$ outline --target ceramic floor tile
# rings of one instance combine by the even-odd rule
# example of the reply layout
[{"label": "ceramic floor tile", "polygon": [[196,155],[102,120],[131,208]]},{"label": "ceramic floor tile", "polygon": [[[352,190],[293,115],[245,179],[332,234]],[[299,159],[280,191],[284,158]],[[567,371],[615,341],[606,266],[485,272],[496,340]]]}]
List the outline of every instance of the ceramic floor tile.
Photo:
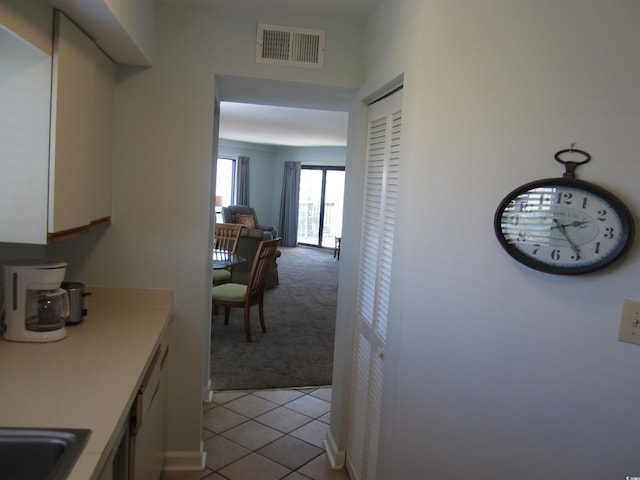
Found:
[{"label": "ceramic floor tile", "polygon": [[251,418],[265,413],[278,407],[279,405],[252,394],[251,394],[231,401],[225,404],[225,408],[228,408],[236,412]]},{"label": "ceramic floor tile", "polygon": [[310,480],[309,477],[304,476],[297,472],[293,472],[289,475],[288,475],[281,480]]},{"label": "ceramic floor tile", "polygon": [[246,395],[251,392],[243,391],[214,391],[212,401],[213,403],[221,405]]},{"label": "ceramic floor tile", "polygon": [[204,448],[207,453],[206,462],[206,467],[213,471],[217,471],[229,464],[251,453],[249,450],[225,438],[218,435],[204,442]]},{"label": "ceramic floor tile", "polygon": [[306,395],[286,404],[286,407],[308,416],[315,418],[317,418],[329,412],[331,408],[331,404],[328,402],[310,395]]},{"label": "ceramic floor tile", "polygon": [[270,401],[279,405],[283,405],[300,397],[304,395],[303,393],[297,390],[262,390],[254,392],[254,395],[258,396],[262,398]]},{"label": "ceramic floor tile", "polygon": [[318,388],[319,387],[304,387],[306,388],[302,388],[296,389],[302,393],[307,394],[308,394],[312,392]]},{"label": "ceramic floor tile", "polygon": [[249,420],[248,418],[222,406],[218,406],[203,413],[203,427],[215,433],[220,433],[239,425]]},{"label": "ceramic floor tile", "polygon": [[226,391],[214,392],[211,403],[203,403],[203,424],[202,437],[207,455],[206,469],[202,472],[165,472],[160,480],[349,480],[345,470],[335,471],[330,468],[323,446],[329,427],[330,417],[331,387],[309,387],[302,389],[243,391]]},{"label": "ceramic floor tile", "polygon": [[256,452],[272,460],[293,470],[297,469],[314,458],[322,454],[323,450],[298,439],[289,436],[285,436],[260,449]]},{"label": "ceramic floor tile", "polygon": [[205,469],[204,471],[173,472],[163,472],[159,480],[215,480],[216,478],[214,473],[209,469]]},{"label": "ceramic floor tile", "polygon": [[254,418],[255,420],[266,425],[276,429],[284,433],[288,433],[313,420],[312,418],[289,409],[286,407],[280,407]]},{"label": "ceramic floor tile", "polygon": [[205,441],[210,438],[211,438],[216,435],[211,431],[210,431],[205,428],[203,428],[201,433],[202,437],[202,440]]},{"label": "ceramic floor tile", "polygon": [[330,423],[331,413],[329,412],[324,415],[318,418],[318,420],[329,425]]},{"label": "ceramic floor tile", "polygon": [[325,438],[328,432],[329,426],[326,424],[317,420],[315,420],[293,431],[290,435],[316,446],[320,448],[323,448]]},{"label": "ceramic floor tile", "polygon": [[279,480],[291,472],[291,470],[256,453],[251,454],[223,468],[219,473],[230,480]]},{"label": "ceramic floor tile", "polygon": [[331,402],[332,388],[320,388],[310,393],[310,395],[319,398],[328,402]]},{"label": "ceramic floor tile", "polygon": [[349,477],[345,469],[338,470],[334,470],[333,471],[325,453],[305,465],[298,470],[299,473],[308,477],[314,480],[349,480]]},{"label": "ceramic floor tile", "polygon": [[252,420],[251,420],[223,433],[222,436],[251,450],[255,450],[277,439],[284,434],[274,429]]}]

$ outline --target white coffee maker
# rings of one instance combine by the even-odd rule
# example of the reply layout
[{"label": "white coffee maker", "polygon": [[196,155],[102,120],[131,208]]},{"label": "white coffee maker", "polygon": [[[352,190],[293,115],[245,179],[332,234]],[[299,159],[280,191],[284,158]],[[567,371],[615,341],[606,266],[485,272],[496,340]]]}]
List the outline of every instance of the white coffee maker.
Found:
[{"label": "white coffee maker", "polygon": [[4,307],[5,311],[3,336],[6,340],[21,342],[52,342],[60,340],[66,337],[65,322],[69,315],[69,304],[67,291],[60,287],[64,279],[67,263],[59,261],[35,260],[18,260],[7,263],[3,266],[4,294]]}]

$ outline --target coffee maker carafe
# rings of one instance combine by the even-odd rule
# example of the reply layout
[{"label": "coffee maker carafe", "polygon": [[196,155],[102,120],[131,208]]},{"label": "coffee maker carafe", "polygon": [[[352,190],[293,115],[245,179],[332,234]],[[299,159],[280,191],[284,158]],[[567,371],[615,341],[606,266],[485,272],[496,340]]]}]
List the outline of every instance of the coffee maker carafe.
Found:
[{"label": "coffee maker carafe", "polygon": [[63,281],[67,264],[59,261],[35,260],[19,260],[4,264],[4,291],[5,321],[3,336],[6,340],[24,342],[52,342],[65,338],[67,333],[64,327],[65,322],[69,315],[69,304],[67,291],[59,287]]}]

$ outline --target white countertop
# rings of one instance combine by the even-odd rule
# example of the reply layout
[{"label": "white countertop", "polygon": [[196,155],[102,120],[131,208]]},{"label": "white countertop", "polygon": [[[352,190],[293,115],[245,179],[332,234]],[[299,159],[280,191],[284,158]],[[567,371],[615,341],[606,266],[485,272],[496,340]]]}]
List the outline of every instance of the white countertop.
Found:
[{"label": "white countertop", "polygon": [[0,340],[0,427],[89,428],[92,433],[69,478],[75,480],[88,480],[98,474],[111,449],[116,447],[118,429],[123,425],[142,379],[160,338],[168,327],[172,309],[172,291],[120,289],[86,287],[85,291],[93,293],[84,300],[89,313],[80,324],[66,327],[68,337],[55,343],[23,343]]}]

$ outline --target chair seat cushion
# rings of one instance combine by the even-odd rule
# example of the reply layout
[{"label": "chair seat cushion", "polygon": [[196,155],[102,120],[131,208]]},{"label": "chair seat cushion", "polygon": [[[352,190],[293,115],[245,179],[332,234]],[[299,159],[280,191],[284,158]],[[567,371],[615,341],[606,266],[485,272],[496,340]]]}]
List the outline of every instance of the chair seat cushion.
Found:
[{"label": "chair seat cushion", "polygon": [[230,302],[243,302],[247,291],[247,286],[242,284],[232,283],[226,283],[212,288],[212,299],[215,300]]},{"label": "chair seat cushion", "polygon": [[217,283],[221,281],[226,281],[230,280],[232,275],[230,271],[225,269],[216,269],[218,270],[213,270],[213,284]]}]

